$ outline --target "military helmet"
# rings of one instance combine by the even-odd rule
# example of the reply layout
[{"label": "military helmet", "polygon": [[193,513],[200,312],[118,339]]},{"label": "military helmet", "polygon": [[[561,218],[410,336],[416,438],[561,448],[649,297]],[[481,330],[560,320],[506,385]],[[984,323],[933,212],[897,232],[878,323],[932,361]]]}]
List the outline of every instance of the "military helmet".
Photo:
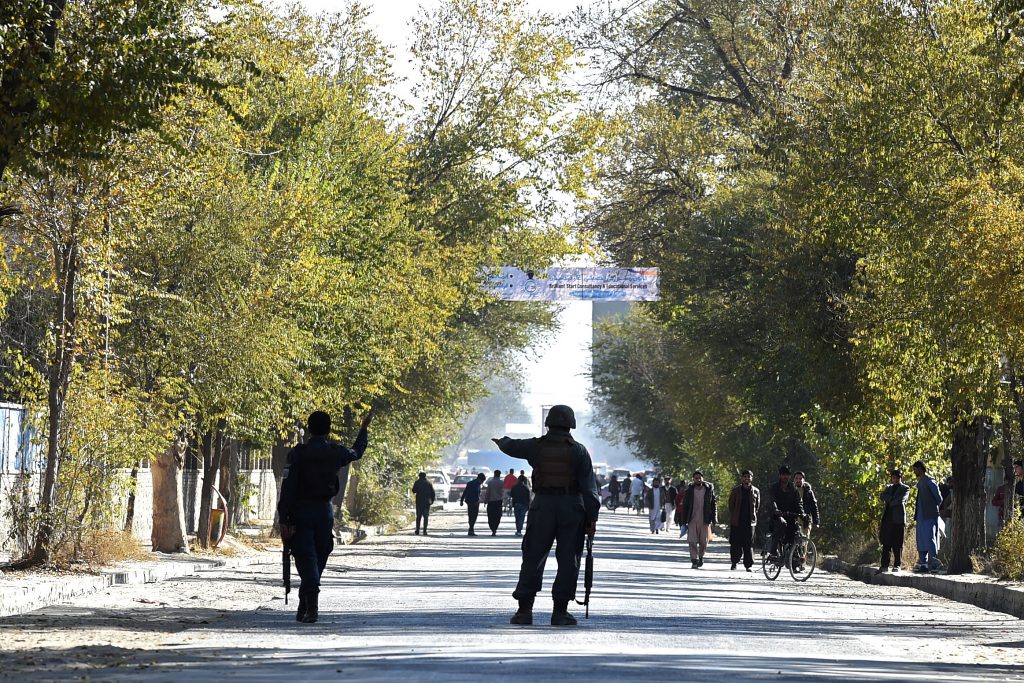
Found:
[{"label": "military helmet", "polygon": [[574,411],[569,406],[563,405],[556,405],[551,407],[547,415],[545,422],[545,427],[559,427],[569,429],[576,429],[576,421]]}]

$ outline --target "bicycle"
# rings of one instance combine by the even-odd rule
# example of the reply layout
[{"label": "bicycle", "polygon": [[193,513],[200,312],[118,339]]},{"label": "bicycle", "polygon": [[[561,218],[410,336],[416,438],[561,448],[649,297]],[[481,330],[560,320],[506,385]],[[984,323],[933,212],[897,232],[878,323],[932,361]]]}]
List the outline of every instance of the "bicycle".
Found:
[{"label": "bicycle", "polygon": [[793,541],[783,543],[776,556],[764,552],[762,559],[762,570],[767,580],[774,581],[780,574],[784,565],[788,568],[793,579],[799,582],[806,582],[814,573],[817,563],[817,556],[816,547],[798,524]]},{"label": "bicycle", "polygon": [[603,502],[603,506],[607,509],[611,511],[615,511],[619,506],[618,496],[609,495],[609,496],[605,498]]}]

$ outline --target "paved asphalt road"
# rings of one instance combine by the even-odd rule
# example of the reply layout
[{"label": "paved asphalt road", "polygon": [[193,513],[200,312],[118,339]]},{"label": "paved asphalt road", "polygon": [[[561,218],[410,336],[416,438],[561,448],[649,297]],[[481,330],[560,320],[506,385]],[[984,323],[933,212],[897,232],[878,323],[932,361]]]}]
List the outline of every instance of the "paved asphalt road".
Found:
[{"label": "paved asphalt road", "polygon": [[[281,599],[274,567],[232,571],[139,587],[124,587],[0,622],[0,680],[35,681],[371,681],[640,681],[1024,681],[1024,622],[915,591],[869,586],[822,572],[803,585],[784,577],[771,584],[760,574],[729,570],[726,544],[715,543],[703,570],[690,570],[683,543],[673,535],[650,536],[645,519],[623,513],[603,516],[596,545],[597,573],[590,617],[574,629],[548,627],[549,595],[538,598],[534,627],[513,627],[507,622],[515,606],[510,594],[518,572],[519,548],[507,517],[498,537],[466,538],[460,510],[434,515],[435,536],[395,535],[337,551],[326,572],[319,624],[299,626]],[[545,589],[553,574],[552,557]]]}]

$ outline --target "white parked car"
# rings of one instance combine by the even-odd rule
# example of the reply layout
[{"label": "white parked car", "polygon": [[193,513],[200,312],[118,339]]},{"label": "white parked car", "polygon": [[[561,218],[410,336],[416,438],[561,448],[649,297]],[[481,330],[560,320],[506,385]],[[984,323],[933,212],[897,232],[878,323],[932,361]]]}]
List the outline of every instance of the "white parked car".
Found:
[{"label": "white parked car", "polygon": [[442,503],[449,501],[451,489],[451,482],[447,474],[442,471],[436,470],[426,472],[427,478],[432,484],[435,494],[437,502]]}]

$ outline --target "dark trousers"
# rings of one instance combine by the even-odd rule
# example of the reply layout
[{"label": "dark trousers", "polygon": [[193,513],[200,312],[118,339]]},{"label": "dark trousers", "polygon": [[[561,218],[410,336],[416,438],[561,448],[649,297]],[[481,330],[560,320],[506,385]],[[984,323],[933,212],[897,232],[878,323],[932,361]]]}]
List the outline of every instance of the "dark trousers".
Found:
[{"label": "dark trousers", "polygon": [[772,536],[770,546],[770,553],[781,553],[783,544],[792,542],[795,538],[797,530],[797,524],[796,519],[787,517],[773,517],[771,521]]},{"label": "dark trousers", "polygon": [[430,502],[424,503],[416,502],[416,530],[419,531],[421,526],[421,520],[422,522],[422,530],[426,533],[431,506]]},{"label": "dark trousers", "polygon": [[487,509],[488,525],[493,534],[498,530],[501,520],[503,512],[503,501],[491,501],[487,503]]},{"label": "dark trousers", "polygon": [[585,536],[584,531],[585,515],[581,496],[538,494],[530,507],[525,536],[522,543],[523,558],[518,583],[513,594],[516,600],[531,599],[541,590],[545,565],[552,545],[556,544],[555,554],[558,567],[552,590],[554,601],[570,601],[575,598],[581,558]]},{"label": "dark trousers", "polygon": [[523,529],[529,507],[527,504],[514,504],[514,510],[516,529],[517,533],[521,533]]},{"label": "dark trousers", "polygon": [[472,503],[468,502],[466,504],[468,517],[469,531],[474,533],[474,529],[479,513],[479,502]]},{"label": "dark trousers", "polygon": [[903,546],[905,534],[905,525],[901,524],[887,524],[882,527],[880,535],[880,540],[882,544],[882,552],[880,566],[887,569],[890,565],[890,558],[892,567],[901,567]]},{"label": "dark trousers", "polygon": [[753,566],[752,544],[753,540],[753,528],[749,525],[744,525],[740,526],[730,526],[729,536],[730,546],[731,563],[735,565],[742,559],[744,567],[749,568]]},{"label": "dark trousers", "polygon": [[294,515],[296,532],[291,544],[296,567],[301,579],[299,594],[319,594],[320,580],[334,545],[333,534],[333,508],[329,501],[302,501],[297,504]]}]

